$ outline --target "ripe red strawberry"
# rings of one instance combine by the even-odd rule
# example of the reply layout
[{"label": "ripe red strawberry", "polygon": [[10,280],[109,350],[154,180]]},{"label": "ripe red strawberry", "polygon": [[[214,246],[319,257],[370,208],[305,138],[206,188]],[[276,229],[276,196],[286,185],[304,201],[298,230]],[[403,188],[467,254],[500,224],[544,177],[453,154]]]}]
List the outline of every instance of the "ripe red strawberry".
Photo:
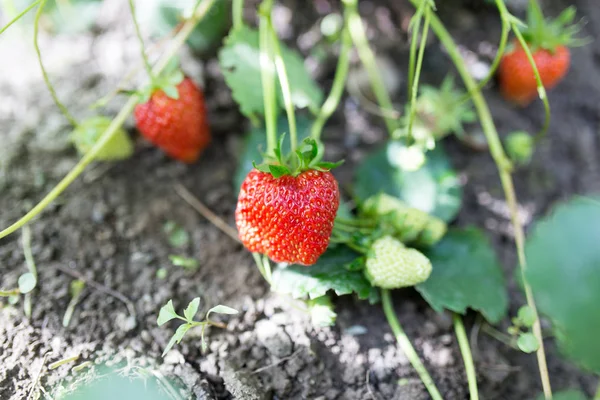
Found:
[{"label": "ripe red strawberry", "polygon": [[[567,8],[555,20],[545,20],[537,2],[532,0],[529,5],[527,19],[527,27],[522,30],[523,37],[530,49],[544,87],[550,89],[557,85],[565,76],[570,66],[570,52],[567,46],[576,46],[584,44],[583,40],[573,38],[579,30],[579,26],[571,24],[575,16],[575,9],[571,7]],[[520,105],[526,105],[538,96],[537,85],[533,69],[522,46],[516,39],[507,53],[503,56],[499,68],[499,77],[500,89],[505,98]]]},{"label": "ripe red strawberry", "polygon": [[[533,69],[523,48],[516,42],[513,51],[504,55],[499,68],[500,87],[503,95],[506,99],[521,105],[527,105],[538,96],[537,85]],[[553,52],[543,49],[539,49],[532,54],[543,84],[546,89],[550,89],[557,85],[565,76],[570,66],[570,53],[568,48],[562,45],[557,47]]]},{"label": "ripe red strawberry", "polygon": [[236,222],[241,241],[250,251],[265,254],[274,261],[312,266],[325,251],[328,246],[339,204],[339,191],[337,181],[329,171],[307,170],[295,176],[287,175],[276,178],[270,173],[253,169],[247,176],[242,185],[238,200],[236,212]]},{"label": "ripe red strawberry", "polygon": [[192,80],[186,77],[176,86],[178,98],[171,97],[160,89],[154,91],[147,102],[136,106],[134,113],[137,127],[144,137],[175,159],[188,163],[196,161],[202,151],[206,148],[210,141],[210,133],[207,119],[203,93]]}]

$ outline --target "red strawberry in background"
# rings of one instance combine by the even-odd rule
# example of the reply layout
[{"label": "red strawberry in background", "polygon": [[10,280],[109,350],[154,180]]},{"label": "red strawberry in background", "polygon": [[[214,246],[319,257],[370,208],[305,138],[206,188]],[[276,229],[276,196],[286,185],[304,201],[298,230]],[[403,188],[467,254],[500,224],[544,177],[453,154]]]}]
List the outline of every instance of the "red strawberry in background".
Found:
[{"label": "red strawberry in background", "polygon": [[174,158],[187,163],[195,162],[210,142],[210,132],[207,119],[203,93],[190,78],[184,77],[179,71],[163,79],[164,84],[154,85],[147,95],[148,99],[143,103],[136,106],[134,113],[137,128],[145,138]]},{"label": "red strawberry in background", "polygon": [[[557,85],[567,73],[570,65],[570,55],[569,46],[577,46],[585,43],[580,39],[575,39],[574,35],[579,31],[579,27],[571,24],[575,16],[575,7],[566,8],[555,20],[545,20],[539,6],[535,0],[531,0],[529,5],[527,19],[527,27],[522,29],[521,33],[530,49],[544,87],[550,89]],[[499,68],[499,77],[500,89],[504,97],[510,101],[523,106],[527,105],[538,96],[537,85],[533,69],[524,50],[516,39],[507,53],[503,56]]]},{"label": "red strawberry in background", "polygon": [[305,265],[313,265],[324,252],[328,246],[339,204],[339,191],[337,182],[329,171],[310,169],[304,171],[295,176],[287,174],[276,178],[269,172],[264,172],[254,169],[247,176],[242,185],[238,200],[236,212],[236,222],[241,241],[250,251],[265,254],[274,261]]}]

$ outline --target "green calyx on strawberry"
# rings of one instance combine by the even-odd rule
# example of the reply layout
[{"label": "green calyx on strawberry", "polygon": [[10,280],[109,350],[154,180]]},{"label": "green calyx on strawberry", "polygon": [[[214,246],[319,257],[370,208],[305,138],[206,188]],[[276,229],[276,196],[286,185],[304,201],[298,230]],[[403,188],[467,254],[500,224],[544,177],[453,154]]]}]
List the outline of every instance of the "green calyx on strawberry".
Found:
[{"label": "green calyx on strawberry", "polygon": [[545,19],[539,5],[536,0],[530,0],[527,12],[527,26],[520,29],[523,36],[533,52],[541,49],[546,50],[552,53],[556,51],[559,46],[573,47],[585,45],[588,41],[584,39],[574,38],[578,34],[581,28],[581,24],[572,24],[576,15],[576,10],[574,6],[567,7],[556,19]]},{"label": "green calyx on strawberry", "polygon": [[184,80],[185,76],[179,67],[178,61],[174,58],[165,68],[163,72],[160,75],[151,77],[151,82],[141,89],[135,92],[139,97],[139,103],[147,103],[156,91],[162,91],[169,97],[176,100],[179,99],[179,94],[177,86]]},{"label": "green calyx on strawberry", "polygon": [[394,289],[413,286],[423,282],[428,278],[431,273],[432,267],[430,260],[418,250],[406,247],[403,243],[391,236],[385,236],[376,240],[372,245],[367,255],[365,266],[365,275],[372,285],[378,287],[386,289]]},{"label": "green calyx on strawberry", "polygon": [[361,213],[364,217],[377,220],[381,224],[389,226],[393,236],[405,243],[411,243],[423,247],[429,247],[434,245],[443,237],[447,230],[446,224],[440,219],[410,206],[399,199],[385,193],[380,193],[369,198],[361,205]]},{"label": "green calyx on strawberry", "polygon": [[[81,155],[88,153],[98,140],[111,124],[112,120],[103,116],[97,116],[86,119],[77,125],[71,134],[71,139],[75,147]],[[128,158],[133,154],[134,148],[132,141],[126,132],[120,127],[113,135],[111,139],[106,143],[96,156],[95,159],[101,161],[111,161],[122,160]]]},{"label": "green calyx on strawberry", "polygon": [[311,138],[305,138],[301,144],[300,148],[286,156],[282,154],[282,147],[284,136],[282,135],[275,149],[273,155],[265,154],[263,164],[253,164],[256,169],[262,172],[270,173],[276,178],[288,175],[295,177],[303,172],[313,170],[325,172],[337,167],[343,163],[343,161],[335,162],[328,162],[322,161],[324,150],[324,146],[319,142]]}]

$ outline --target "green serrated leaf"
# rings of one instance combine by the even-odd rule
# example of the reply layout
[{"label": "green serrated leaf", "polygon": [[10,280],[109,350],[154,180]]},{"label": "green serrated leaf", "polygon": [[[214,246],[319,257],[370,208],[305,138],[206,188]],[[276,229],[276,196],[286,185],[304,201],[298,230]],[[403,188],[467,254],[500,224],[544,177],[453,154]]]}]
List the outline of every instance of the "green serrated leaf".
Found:
[{"label": "green serrated leaf", "polygon": [[530,332],[526,332],[519,335],[517,341],[517,345],[520,350],[526,353],[532,353],[538,350],[540,345],[534,334]]},{"label": "green serrated leaf", "polygon": [[167,322],[178,317],[178,315],[175,310],[173,305],[173,301],[169,300],[167,304],[162,307],[161,307],[157,321],[158,326],[161,326]]},{"label": "green serrated leaf", "polygon": [[383,192],[399,198],[413,207],[438,217],[447,222],[453,219],[457,214],[462,202],[462,190],[456,173],[451,167],[448,158],[440,143],[434,150],[427,153],[427,160],[423,167],[416,171],[408,172],[399,167],[396,163],[396,156],[393,142],[390,142],[380,150],[370,155],[358,166],[354,183],[354,193],[359,200],[363,201],[373,195]]},{"label": "green serrated leaf", "polygon": [[183,338],[187,331],[193,327],[193,325],[189,324],[183,324],[178,327],[178,328],[173,336],[172,336],[164,350],[162,354],[163,358],[170,350],[175,344],[179,344]]},{"label": "green serrated leaf", "polygon": [[[555,400],[589,400],[587,396],[581,392],[577,390],[565,390],[567,391],[553,392],[552,399]],[[536,397],[536,400],[545,400],[546,398],[543,393]]]},{"label": "green serrated leaf", "polygon": [[208,310],[207,314],[206,315],[206,319],[208,320],[210,314],[213,313],[223,314],[232,315],[238,314],[237,310],[227,306],[223,305],[217,305]]},{"label": "green serrated leaf", "polygon": [[[261,67],[259,57],[260,53],[258,32],[254,29],[244,25],[231,31],[219,53],[219,60],[226,82],[231,89],[233,97],[240,106],[241,112],[248,117],[258,114],[264,114],[264,106],[260,71]],[[281,49],[282,56],[288,76],[293,77],[290,81],[290,86],[292,101],[298,109],[307,107],[313,110],[318,110],[324,94],[306,71],[302,58],[294,51],[282,44]],[[280,88],[278,92],[279,106],[283,103]]]},{"label": "green serrated leaf", "polygon": [[480,311],[487,320],[493,323],[498,322],[506,314],[508,303],[505,281],[502,271],[493,249],[485,236],[479,229],[473,228],[450,230],[442,240],[434,247],[425,253],[431,261],[433,269],[429,279],[415,287],[435,311],[442,312],[445,308],[458,313],[464,314],[468,308]]},{"label": "green serrated leaf", "polygon": [[600,249],[597,242],[600,237],[600,206],[598,198],[576,198],[555,208],[551,214],[538,222],[526,242],[526,254],[528,262],[526,277],[534,293],[539,312],[549,317],[553,324],[554,332],[560,347],[565,355],[583,367],[596,373],[600,373],[600,344],[597,339],[600,334],[600,314],[598,310],[600,299]]},{"label": "green serrated leaf", "polygon": [[279,266],[273,271],[272,284],[272,289],[277,292],[290,295],[295,298],[303,298],[307,296],[311,299],[323,296],[330,290],[334,291],[337,295],[355,293],[362,299],[369,298],[372,294],[373,288],[361,271],[349,271],[346,265],[350,264],[361,255],[344,246],[336,246],[327,250],[319,259],[316,264],[309,267],[293,265],[285,267]]},{"label": "green serrated leaf", "polygon": [[534,310],[530,307],[526,305],[521,307],[518,311],[518,320],[522,326],[529,328],[531,328],[535,322],[536,318]]},{"label": "green serrated leaf", "polygon": [[[240,155],[237,169],[234,175],[233,183],[237,193],[248,173],[255,167],[253,163],[258,163],[262,158],[261,151],[266,151],[266,132],[263,126],[258,128],[253,128],[247,135]],[[298,139],[302,140],[310,135],[310,129],[312,125],[312,121],[301,115],[297,119],[297,125]],[[289,132],[289,127],[287,118],[278,118],[277,128],[277,132]],[[287,135],[281,147],[285,149],[289,147],[289,135]],[[269,172],[268,167],[264,169],[256,168],[264,172]]]},{"label": "green serrated leaf", "polygon": [[22,274],[18,279],[18,286],[20,293],[25,294],[30,292],[35,288],[37,284],[37,280],[34,274],[30,272],[29,272]]},{"label": "green serrated leaf", "polygon": [[190,302],[184,311],[184,316],[188,322],[192,322],[194,318],[197,313],[200,303],[200,299],[201,298],[197,297]]}]

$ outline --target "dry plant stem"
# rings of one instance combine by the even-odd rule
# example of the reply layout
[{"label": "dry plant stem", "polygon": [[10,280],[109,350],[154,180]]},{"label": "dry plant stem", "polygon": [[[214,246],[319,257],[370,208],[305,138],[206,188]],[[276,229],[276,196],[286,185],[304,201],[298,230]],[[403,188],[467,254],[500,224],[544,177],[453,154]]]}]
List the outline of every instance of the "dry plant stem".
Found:
[{"label": "dry plant stem", "polygon": [[45,83],[55,103],[61,111],[62,114],[68,119],[70,124],[74,127],[78,125],[77,120],[72,116],[68,110],[60,101],[58,97],[54,88],[50,82],[49,77],[45,68],[42,61],[40,48],[38,43],[39,25],[39,20],[46,2],[46,0],[41,0],[38,8],[35,15],[34,26],[34,47],[36,52],[39,65]]},{"label": "dry plant stem", "polygon": [[26,400],[29,400],[33,398],[34,392],[38,384],[44,370],[46,361],[48,356],[52,353],[50,352],[46,352],[43,357],[41,366],[39,371],[35,378],[30,390],[27,396]]},{"label": "dry plant stem", "polygon": [[350,51],[352,44],[350,35],[346,26],[342,31],[340,52],[337,65],[333,83],[330,93],[326,100],[323,104],[317,117],[311,128],[311,137],[318,141],[322,132],[324,126],[328,118],[333,114],[340,102],[341,96],[342,96],[349,68]]},{"label": "dry plant stem", "polygon": [[[113,120],[109,126],[90,150],[83,156],[75,167],[33,208],[24,216],[16,222],[4,230],[0,231],[0,238],[7,236],[23,226],[42,211],[66,189],[85,169],[96,157],[96,156],[102,149],[112,138],[122,125],[138,103],[138,96],[132,96]],[[190,19],[186,21],[177,35],[175,36],[171,45],[159,60],[152,70],[155,75],[159,75],[186,40],[198,22],[203,18],[213,5],[215,0],[204,0]]]},{"label": "dry plant stem", "polygon": [[433,380],[424,366],[409,339],[406,335],[397,319],[391,300],[390,291],[386,289],[382,289],[381,294],[383,308],[388,322],[401,349],[414,367],[433,400],[443,400],[443,398],[435,385]]},{"label": "dry plant stem", "polygon": [[111,296],[122,302],[126,306],[128,311],[130,315],[136,318],[135,308],[132,302],[123,294],[104,285],[90,279],[88,279],[80,273],[62,266],[63,265],[57,264],[53,266],[61,272],[74,278],[78,279],[82,281],[87,285],[101,292]]},{"label": "dry plant stem", "polygon": [[[521,269],[527,302],[536,315],[536,321],[533,326],[533,332],[540,345],[537,356],[539,371],[545,397],[551,400],[552,394],[540,323],[532,291],[525,275],[527,265],[524,248],[524,230],[518,215],[518,206],[511,174],[511,164],[504,151],[496,130],[490,111],[480,91],[476,90],[477,86],[467,69],[454,41],[437,16],[431,15],[431,27],[443,44],[461,76],[468,91],[472,93],[473,102],[478,113],[481,124],[489,145],[490,152],[497,166],[501,182],[510,212],[514,232],[518,258]],[[415,4],[417,0],[410,0]]]},{"label": "dry plant stem", "polygon": [[[344,0],[345,8],[348,17],[348,28],[359,56],[367,72],[375,96],[380,106],[386,111],[393,112],[393,106],[385,85],[381,77],[376,61],[375,55],[369,46],[364,27],[357,10],[357,0]],[[389,134],[392,135],[399,129],[399,124],[397,119],[391,118],[385,115],[384,120]]]},{"label": "dry plant stem", "polygon": [[9,22],[3,27],[0,30],[0,35],[27,13],[42,1],[43,0],[39,0],[35,1],[31,4],[24,10],[16,16]]},{"label": "dry plant stem", "polygon": [[225,222],[205,205],[182,185],[177,183],[174,188],[178,195],[191,206],[200,214],[224,233],[236,242],[241,243],[237,231]]},{"label": "dry plant stem", "polygon": [[453,322],[457,339],[465,366],[466,373],[469,387],[470,397],[471,400],[477,400],[479,399],[476,375],[475,368],[470,346],[465,329],[462,318],[459,314],[453,313]]}]

